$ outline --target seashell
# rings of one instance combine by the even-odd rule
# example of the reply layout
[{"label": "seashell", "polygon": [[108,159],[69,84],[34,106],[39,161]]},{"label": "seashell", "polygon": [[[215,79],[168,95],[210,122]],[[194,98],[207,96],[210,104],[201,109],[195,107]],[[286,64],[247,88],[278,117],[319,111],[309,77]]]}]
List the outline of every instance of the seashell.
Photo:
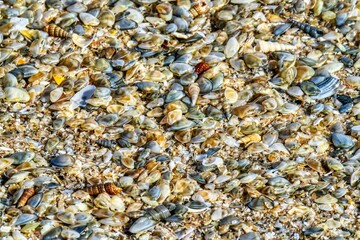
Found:
[{"label": "seashell", "polygon": [[121,18],[123,19],[119,19],[121,20],[115,23],[115,27],[117,27],[121,30],[129,30],[134,29],[138,27],[138,23],[132,20],[125,18]]},{"label": "seashell", "polygon": [[337,90],[340,85],[340,80],[334,77],[328,77],[326,78],[317,78],[320,80],[318,80],[314,78],[310,79],[310,81],[314,82],[319,89],[320,89],[320,93],[314,96],[311,98],[317,100],[326,98],[331,96],[335,94]]},{"label": "seashell", "polygon": [[206,1],[204,0],[200,0],[196,2],[195,3],[191,8],[189,11],[192,18],[195,18],[199,16],[200,15],[206,14],[210,9],[210,8]]},{"label": "seashell", "polygon": [[7,100],[7,101],[12,102],[27,102],[30,100],[30,96],[26,90],[20,88],[12,87],[6,87],[4,90],[5,96]]},{"label": "seashell", "polygon": [[86,224],[93,220],[95,218],[90,214],[82,212],[80,212],[75,214],[75,219],[77,224]]},{"label": "seashell", "polygon": [[194,68],[190,65],[185,63],[175,63],[177,62],[170,64],[170,71],[174,73],[175,75],[180,76],[185,75],[183,74],[191,73],[193,69]]},{"label": "seashell", "polygon": [[231,104],[235,103],[238,99],[238,93],[232,88],[227,87],[226,89],[225,87],[224,95],[225,99]]},{"label": "seashell", "polygon": [[52,161],[50,161],[51,165],[52,165],[56,167],[69,167],[73,165],[74,163],[74,158],[69,155],[63,154],[65,155],[60,155],[50,160]]},{"label": "seashell", "polygon": [[323,31],[315,27],[311,26],[310,25],[298,22],[292,19],[288,19],[288,21],[305,32],[306,33],[307,33],[312,37],[316,38],[321,37],[324,33]]},{"label": "seashell", "polygon": [[30,198],[35,194],[35,190],[32,186],[32,188],[25,189],[22,195],[18,201],[17,205],[18,207],[22,207],[25,206],[25,205],[29,199]]},{"label": "seashell", "polygon": [[26,214],[21,214],[16,220],[14,224],[15,226],[18,225],[23,225],[33,221],[37,219],[38,217],[34,214],[28,214],[24,213]]},{"label": "seashell", "polygon": [[40,204],[43,198],[43,193],[39,193],[32,196],[32,197],[28,199],[27,204],[32,207],[35,208]]},{"label": "seashell", "polygon": [[72,225],[75,224],[76,219],[75,218],[74,214],[71,212],[60,212],[56,214],[56,217],[61,221],[64,223]]},{"label": "seashell", "polygon": [[355,143],[353,139],[351,137],[341,133],[335,132],[336,133],[332,133],[332,137],[331,135],[332,141],[335,147],[342,148],[346,149],[351,148],[355,145]]},{"label": "seashell", "polygon": [[309,228],[305,228],[303,232],[305,236],[315,236],[321,233],[321,231],[322,233],[324,229],[320,227],[307,227]]},{"label": "seashell", "polygon": [[205,94],[211,92],[213,88],[212,82],[207,79],[203,77],[196,81],[196,82],[198,85],[200,89],[200,93]]},{"label": "seashell", "polygon": [[[175,23],[171,23],[167,25],[166,26],[164,30],[166,33],[170,34],[176,32],[178,28],[176,24]],[[166,62],[171,60],[172,59],[167,59],[167,60]],[[164,60],[164,64],[165,66],[165,62]]]},{"label": "seashell", "polygon": [[77,34],[73,34],[71,37],[71,38],[75,45],[79,46],[77,47],[85,48],[87,47],[92,43],[93,39],[94,38],[88,38],[81,36]]},{"label": "seashell", "polygon": [[357,186],[360,182],[360,171],[358,170],[354,171],[351,175],[350,182],[351,186]]},{"label": "seashell", "polygon": [[13,51],[13,49],[11,48],[0,48],[0,63],[1,63],[10,57],[10,56]]},{"label": "seashell", "polygon": [[12,164],[13,164],[14,160],[15,159],[9,158],[0,158],[0,173],[1,173],[8,167]]},{"label": "seashell", "polygon": [[187,130],[180,130],[182,131],[177,131],[174,136],[176,140],[182,143],[187,143],[191,141],[191,131]]},{"label": "seashell", "polygon": [[188,30],[188,24],[186,20],[182,18],[175,17],[174,22],[174,23],[177,27],[177,31],[180,32],[187,32]]},{"label": "seashell", "polygon": [[179,121],[178,121],[175,123],[169,128],[167,129],[170,131],[179,131],[189,129],[195,126],[196,125],[195,122],[191,121],[187,119],[183,119]]},{"label": "seashell", "polygon": [[327,159],[327,165],[329,168],[330,169],[333,171],[342,171],[344,168],[343,164],[339,161],[333,158],[329,158],[331,159]]},{"label": "seashell", "polygon": [[60,99],[63,94],[63,89],[64,88],[60,87],[58,88],[57,88],[50,92],[50,101],[54,103],[55,102],[56,102]]},{"label": "seashell", "polygon": [[316,96],[321,93],[321,91],[319,87],[317,87],[317,86],[314,82],[310,81],[303,81],[300,85],[301,89],[305,92],[304,93],[310,96]]},{"label": "seashell", "polygon": [[68,229],[63,229],[61,232],[61,236],[66,239],[76,239],[80,237],[80,233],[74,230]]},{"label": "seashell", "polygon": [[176,109],[176,110],[171,111],[167,114],[166,118],[167,120],[167,124],[172,125],[176,122],[180,120],[181,120],[182,116],[182,111],[180,109]]},{"label": "seashell", "polygon": [[240,177],[239,182],[243,184],[245,184],[253,182],[258,176],[259,175],[254,173],[250,173],[248,174],[247,174],[243,176]]},{"label": "seashell", "polygon": [[98,26],[100,22],[96,17],[89,13],[85,13],[83,12],[79,14],[79,17],[82,22],[86,25],[93,26]]},{"label": "seashell", "polygon": [[54,24],[50,24],[50,25],[45,26],[44,31],[48,33],[50,36],[55,37],[66,38],[70,38],[71,36],[71,34],[70,34],[61,28]]},{"label": "seashell", "polygon": [[153,220],[146,217],[142,217],[138,219],[130,226],[129,232],[133,233],[134,234],[142,232],[148,230],[152,228],[156,225],[156,221]]},{"label": "seashell", "polygon": [[96,88],[94,85],[88,85],[75,94],[70,100],[74,109],[78,107],[78,106],[82,106],[82,107],[86,106],[86,101],[92,97]]},{"label": "seashell", "polygon": [[289,23],[285,23],[283,24],[282,24],[278,26],[273,30],[273,34],[276,36],[282,35],[284,33],[291,27],[291,24]]},{"label": "seashell", "polygon": [[89,187],[88,187],[83,190],[87,192],[91,195],[97,195],[105,192],[111,195],[116,195],[120,193],[121,191],[121,189],[117,187],[114,183],[110,182],[108,182],[108,183],[96,185]]},{"label": "seashell", "polygon": [[27,178],[30,173],[31,172],[25,171],[22,171],[18,172],[12,175],[9,180],[5,182],[5,185],[8,185],[18,183],[22,181],[26,178]]},{"label": "seashell", "polygon": [[26,152],[18,152],[9,156],[11,157],[9,158],[13,159],[13,164],[17,165],[21,164],[25,162],[28,162],[34,159],[36,154],[34,152],[28,151],[24,151]]},{"label": "seashell", "polygon": [[96,143],[101,146],[108,148],[112,148],[116,146],[116,141],[114,140],[108,140],[105,139],[101,140],[96,140]]},{"label": "seashell", "polygon": [[171,90],[167,95],[165,99],[165,103],[169,103],[182,99],[185,95],[186,94],[182,91],[175,90]]},{"label": "seashell", "polygon": [[200,88],[197,83],[193,83],[189,85],[188,92],[191,99],[191,105],[194,106],[195,106],[200,92]]},{"label": "seashell", "polygon": [[225,53],[226,58],[232,58],[238,52],[240,48],[240,44],[236,38],[237,37],[231,37],[227,42],[224,51],[224,55]]},{"label": "seashell", "polygon": [[336,19],[336,26],[339,27],[345,24],[345,23],[348,18],[348,13],[346,12],[339,12],[338,14],[337,12]]},{"label": "seashell", "polygon": [[208,63],[204,62],[202,62],[198,63],[195,67],[194,72],[199,75],[206,71],[210,68],[210,65]]},{"label": "seashell", "polygon": [[115,16],[113,12],[109,10],[104,10],[102,11],[101,11],[98,17],[98,19],[100,23],[100,25],[104,26],[111,27],[114,25],[115,21]]},{"label": "seashell", "polygon": [[208,209],[209,207],[206,203],[198,201],[191,201],[187,204],[186,204],[188,208],[188,212],[193,213],[202,212]]},{"label": "seashell", "polygon": [[241,222],[240,218],[236,217],[237,216],[229,215],[231,216],[227,216],[221,219],[220,218],[219,225],[219,226],[226,225],[232,226],[235,225],[239,224]]},{"label": "seashell", "polygon": [[[240,235],[239,240],[260,240],[261,238],[260,234],[255,232],[248,232],[250,233],[242,234]],[[243,1],[245,0],[240,0]]]},{"label": "seashell", "polygon": [[112,113],[114,114],[109,114],[102,116],[97,119],[97,122],[100,124],[98,125],[102,125],[106,127],[109,127],[115,124],[119,119],[119,115],[116,113]]},{"label": "seashell", "polygon": [[162,205],[160,205],[154,208],[151,208],[146,210],[148,216],[154,220],[157,221],[161,221],[159,220],[165,219],[171,216],[171,214],[169,210],[166,206]]},{"label": "seashell", "polygon": [[266,197],[262,196],[258,197],[260,198],[255,198],[249,202],[248,206],[253,210],[257,210],[258,211],[267,209],[271,209],[274,208],[274,204],[272,200]]},{"label": "seashell", "polygon": [[328,194],[325,195],[319,198],[315,199],[315,202],[321,204],[330,204],[337,203],[338,201],[337,199]]},{"label": "seashell", "polygon": [[276,42],[272,42],[260,40],[256,40],[256,44],[255,49],[256,51],[266,53],[271,52],[282,51],[286,51],[295,50],[296,48],[297,47],[289,44],[285,44]]}]

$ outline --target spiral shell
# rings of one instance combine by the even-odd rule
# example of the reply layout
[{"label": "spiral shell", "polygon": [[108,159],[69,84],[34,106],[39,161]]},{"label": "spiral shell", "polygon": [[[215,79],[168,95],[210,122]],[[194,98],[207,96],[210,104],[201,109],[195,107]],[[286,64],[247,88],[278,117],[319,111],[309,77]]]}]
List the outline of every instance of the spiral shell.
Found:
[{"label": "spiral shell", "polygon": [[166,218],[171,216],[170,209],[163,205],[160,205],[154,208],[147,209],[147,214],[154,220],[159,221]]},{"label": "spiral shell", "polygon": [[188,92],[191,99],[191,105],[194,106],[195,106],[197,100],[200,92],[200,88],[197,83],[194,83],[190,85],[188,89]]},{"label": "spiral shell", "polygon": [[116,186],[113,182],[110,182],[108,183],[96,185],[83,189],[91,195],[97,195],[105,192],[111,195],[116,195],[120,193],[121,191],[121,189]]},{"label": "spiral shell", "polygon": [[255,49],[256,51],[265,53],[269,52],[284,51],[292,50],[296,49],[296,47],[292,45],[288,44],[284,44],[275,42],[271,42],[260,40],[256,40],[257,45],[256,45]]},{"label": "spiral shell", "polygon": [[101,139],[99,140],[94,141],[99,145],[107,148],[111,148],[116,146],[117,145],[115,140],[114,140]]},{"label": "spiral shell", "polygon": [[288,19],[289,22],[297,27],[303,31],[308,34],[312,37],[316,38],[321,37],[324,33],[323,31],[313,26],[308,25],[310,24],[301,23],[292,19]]},{"label": "spiral shell", "polygon": [[204,62],[202,62],[198,63],[195,67],[195,73],[200,74],[204,72],[210,68],[209,64]]},{"label": "spiral shell", "polygon": [[35,190],[32,186],[32,188],[25,189],[23,193],[18,202],[18,207],[22,207],[25,206],[29,198],[30,198],[35,194]]},{"label": "spiral shell", "polygon": [[210,9],[209,5],[205,2],[207,1],[200,1],[196,3],[195,3],[190,10],[189,10],[192,17],[195,18],[200,15],[203,14],[207,13]]},{"label": "spiral shell", "polygon": [[48,33],[50,36],[55,37],[67,38],[71,37],[71,34],[67,32],[61,28],[54,24],[50,24],[50,25],[45,26],[44,31]]}]

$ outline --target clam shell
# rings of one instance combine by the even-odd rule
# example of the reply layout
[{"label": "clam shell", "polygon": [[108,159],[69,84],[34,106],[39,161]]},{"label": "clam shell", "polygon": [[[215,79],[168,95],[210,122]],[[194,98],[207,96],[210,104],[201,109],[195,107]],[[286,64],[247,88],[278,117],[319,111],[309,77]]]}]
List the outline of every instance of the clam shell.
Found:
[{"label": "clam shell", "polygon": [[52,165],[56,167],[69,167],[73,165],[74,164],[74,160],[72,156],[64,154],[65,155],[60,155],[50,160],[52,161],[50,161],[51,165]]}]

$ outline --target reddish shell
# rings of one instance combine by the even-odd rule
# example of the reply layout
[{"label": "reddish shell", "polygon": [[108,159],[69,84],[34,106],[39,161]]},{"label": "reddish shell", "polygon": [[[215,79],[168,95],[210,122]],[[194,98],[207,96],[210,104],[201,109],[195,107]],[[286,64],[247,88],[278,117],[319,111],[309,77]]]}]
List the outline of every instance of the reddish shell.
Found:
[{"label": "reddish shell", "polygon": [[202,62],[198,63],[195,67],[195,73],[200,74],[204,72],[210,68],[209,64],[204,62]]}]

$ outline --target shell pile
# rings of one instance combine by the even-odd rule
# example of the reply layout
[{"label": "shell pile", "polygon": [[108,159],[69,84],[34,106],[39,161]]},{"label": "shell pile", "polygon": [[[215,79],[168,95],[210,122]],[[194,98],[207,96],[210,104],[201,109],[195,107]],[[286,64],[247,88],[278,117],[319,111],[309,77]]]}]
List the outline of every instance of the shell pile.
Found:
[{"label": "shell pile", "polygon": [[5,240],[48,239],[266,239],[360,239],[360,48],[360,3],[356,0],[174,0],[170,1],[148,0],[2,0],[0,6],[0,237]]}]

